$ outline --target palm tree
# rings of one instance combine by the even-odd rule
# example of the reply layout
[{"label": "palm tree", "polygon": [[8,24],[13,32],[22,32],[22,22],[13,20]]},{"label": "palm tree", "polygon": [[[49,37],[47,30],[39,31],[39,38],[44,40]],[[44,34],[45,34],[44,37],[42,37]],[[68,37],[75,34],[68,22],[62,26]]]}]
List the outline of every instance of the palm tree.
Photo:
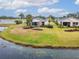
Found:
[{"label": "palm tree", "polygon": [[31,16],[30,14],[26,16],[27,27],[28,26],[32,26],[32,17],[33,19],[32,14]]}]

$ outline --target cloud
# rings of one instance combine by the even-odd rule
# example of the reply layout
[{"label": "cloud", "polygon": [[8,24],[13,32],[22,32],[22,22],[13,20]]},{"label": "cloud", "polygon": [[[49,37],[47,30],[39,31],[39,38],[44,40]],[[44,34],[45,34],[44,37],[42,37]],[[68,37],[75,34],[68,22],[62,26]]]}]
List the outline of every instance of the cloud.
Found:
[{"label": "cloud", "polygon": [[79,0],[76,0],[75,3],[77,5],[79,5]]},{"label": "cloud", "polygon": [[54,4],[59,2],[59,0],[3,0],[5,1],[1,0],[0,1],[0,8],[11,9],[23,8],[29,6],[41,6],[49,4]]},{"label": "cloud", "polygon": [[18,15],[21,13],[25,13],[24,14],[28,11],[25,9],[19,9],[15,11],[15,14]]},{"label": "cloud", "polygon": [[28,11],[25,9],[19,9],[15,11],[17,12],[15,13],[24,13]]},{"label": "cloud", "polygon": [[7,1],[2,2],[4,1],[0,1],[0,8],[11,9],[15,9],[22,8],[28,6],[30,5],[28,4],[30,3],[19,0],[15,0],[11,1],[12,0],[5,0]]},{"label": "cloud", "polygon": [[49,5],[54,4],[59,2],[59,0],[38,0],[40,1],[36,0],[33,0],[30,2],[32,6],[38,6],[45,5]]},{"label": "cloud", "polygon": [[50,15],[51,13],[51,15],[62,16],[68,14],[70,12],[68,12],[63,9],[58,8],[54,8],[42,7],[44,8],[39,8],[38,11],[39,14],[46,14]]}]

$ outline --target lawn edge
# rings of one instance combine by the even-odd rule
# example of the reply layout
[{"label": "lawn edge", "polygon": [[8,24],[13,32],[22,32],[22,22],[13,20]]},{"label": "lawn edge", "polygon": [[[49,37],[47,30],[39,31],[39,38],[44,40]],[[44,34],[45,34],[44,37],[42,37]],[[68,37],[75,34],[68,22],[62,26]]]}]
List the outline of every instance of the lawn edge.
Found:
[{"label": "lawn edge", "polygon": [[4,38],[6,37],[0,36],[0,39],[1,37],[4,41],[5,40],[9,42],[13,42],[12,43],[26,47],[37,48],[41,48],[54,49],[79,49],[79,47],[72,47],[68,46],[70,47],[64,46],[55,46],[47,45],[43,46],[39,45],[40,46],[36,45],[26,44],[18,42],[11,40]]}]

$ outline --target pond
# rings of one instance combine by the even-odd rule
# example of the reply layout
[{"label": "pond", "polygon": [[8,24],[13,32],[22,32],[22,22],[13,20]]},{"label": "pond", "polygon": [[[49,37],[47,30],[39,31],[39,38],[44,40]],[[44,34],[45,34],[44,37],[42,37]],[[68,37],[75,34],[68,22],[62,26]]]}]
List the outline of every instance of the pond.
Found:
[{"label": "pond", "polygon": [[17,45],[13,43],[3,40],[5,39],[0,38],[0,59],[79,59],[79,49],[72,49],[74,50],[70,49],[50,49],[42,48],[44,49],[38,48],[25,47],[23,46]]},{"label": "pond", "polygon": [[9,27],[0,27],[0,32],[3,31]]},{"label": "pond", "polygon": [[10,20],[6,19],[8,20],[0,19],[0,24],[15,24],[15,20]]}]

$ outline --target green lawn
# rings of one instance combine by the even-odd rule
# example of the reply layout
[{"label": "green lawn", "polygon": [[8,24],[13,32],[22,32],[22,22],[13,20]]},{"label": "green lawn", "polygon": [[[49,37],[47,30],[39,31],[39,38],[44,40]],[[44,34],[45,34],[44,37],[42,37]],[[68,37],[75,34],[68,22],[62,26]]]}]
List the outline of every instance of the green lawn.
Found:
[{"label": "green lawn", "polygon": [[42,46],[46,46],[47,45],[59,47],[59,46],[62,47],[79,47],[79,32],[66,32],[63,30],[68,29],[72,29],[70,28],[54,28],[50,29],[46,28],[41,28],[44,30],[42,31],[37,31],[30,29],[31,30],[25,29],[20,28],[23,26],[19,25],[15,26],[17,25],[13,26],[12,26],[6,30],[4,32],[0,33],[0,35],[8,40],[10,40],[16,42],[23,43],[24,44],[28,44],[37,45],[38,47],[38,45]]},{"label": "green lawn", "polygon": [[[55,41],[57,38],[55,34],[56,33],[52,33],[54,34],[53,36],[50,30],[52,29],[45,29],[43,28],[44,31],[38,31],[34,32],[36,31],[32,32],[33,31],[29,32],[28,33],[27,28],[26,30],[27,32],[22,34],[18,34],[10,33],[12,28],[10,28],[8,29],[2,33],[0,34],[4,37],[5,37],[10,40],[16,41],[27,44],[32,44],[43,45],[47,45],[54,44],[56,41]],[[49,32],[46,32],[47,31]],[[52,38],[53,38],[53,39],[52,40]],[[53,40],[53,43],[52,42]],[[49,44],[49,43],[50,43],[51,44]]]}]

